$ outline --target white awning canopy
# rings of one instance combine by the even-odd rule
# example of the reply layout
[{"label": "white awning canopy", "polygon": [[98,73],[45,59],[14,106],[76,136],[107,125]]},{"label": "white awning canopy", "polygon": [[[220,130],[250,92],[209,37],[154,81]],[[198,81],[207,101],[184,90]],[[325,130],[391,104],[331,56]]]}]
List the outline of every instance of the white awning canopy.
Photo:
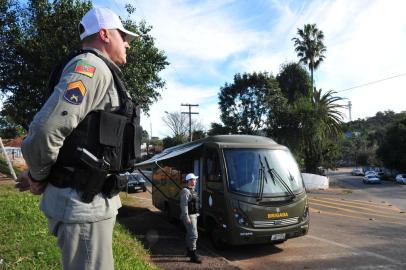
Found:
[{"label": "white awning canopy", "polygon": [[191,151],[201,146],[204,143],[192,143],[194,144],[189,144],[183,145],[180,147],[177,146],[169,148],[163,151],[163,152],[153,156],[152,158],[142,162],[135,164],[135,169],[143,169],[148,168],[153,166],[156,162],[168,159],[173,157],[178,156]]}]

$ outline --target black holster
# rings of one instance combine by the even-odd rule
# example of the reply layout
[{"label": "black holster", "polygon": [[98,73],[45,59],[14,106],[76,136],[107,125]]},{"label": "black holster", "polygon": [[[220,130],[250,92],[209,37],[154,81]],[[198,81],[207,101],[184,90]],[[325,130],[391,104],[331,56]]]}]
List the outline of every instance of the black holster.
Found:
[{"label": "black holster", "polygon": [[117,195],[120,191],[124,191],[126,188],[129,180],[127,175],[110,175],[105,181],[102,190],[103,195],[104,195],[109,198],[111,198]]},{"label": "black holster", "polygon": [[85,168],[79,168],[75,169],[74,176],[75,188],[79,192],[82,202],[89,203],[93,201],[94,196],[102,191],[104,186],[106,182],[107,174],[107,170],[101,170],[88,166]]}]

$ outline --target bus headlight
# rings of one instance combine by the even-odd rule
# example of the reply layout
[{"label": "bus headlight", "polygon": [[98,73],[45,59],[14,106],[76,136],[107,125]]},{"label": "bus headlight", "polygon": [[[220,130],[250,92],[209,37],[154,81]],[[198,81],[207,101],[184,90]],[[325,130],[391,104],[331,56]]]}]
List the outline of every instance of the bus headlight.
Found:
[{"label": "bus headlight", "polygon": [[240,209],[234,208],[233,210],[234,214],[234,218],[237,223],[242,226],[249,226],[249,224],[246,217],[244,217],[244,215],[238,210]]}]

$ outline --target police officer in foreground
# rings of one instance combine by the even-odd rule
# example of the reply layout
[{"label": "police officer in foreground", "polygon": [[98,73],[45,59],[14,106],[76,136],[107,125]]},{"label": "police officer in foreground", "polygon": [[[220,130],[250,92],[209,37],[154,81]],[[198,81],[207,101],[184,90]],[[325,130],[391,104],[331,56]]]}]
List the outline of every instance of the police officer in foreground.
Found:
[{"label": "police officer in foreground", "polygon": [[202,261],[196,253],[196,244],[198,237],[197,225],[198,211],[198,195],[196,191],[195,192],[196,181],[198,178],[194,173],[190,173],[186,175],[185,180],[187,183],[187,187],[182,189],[180,195],[181,219],[185,226],[187,231],[185,239],[186,240],[187,254],[190,258],[190,261],[196,263],[201,263]]},{"label": "police officer in foreground", "polygon": [[49,87],[52,93],[46,103],[36,115],[30,126],[29,132],[22,145],[22,151],[29,169],[19,177],[17,187],[22,191],[29,189],[35,195],[43,194],[40,207],[47,218],[49,231],[57,238],[57,243],[61,250],[63,269],[114,269],[112,249],[112,234],[118,208],[122,207],[118,193],[126,184],[126,178],[120,177],[120,173],[130,169],[135,162],[136,144],[135,137],[139,128],[139,120],[136,108],[124,86],[121,72],[118,66],[126,63],[126,51],[130,48],[129,43],[138,35],[125,29],[117,15],[108,8],[93,8],[85,14],[79,25],[80,38],[82,42],[82,49],[74,52],[52,72]]}]

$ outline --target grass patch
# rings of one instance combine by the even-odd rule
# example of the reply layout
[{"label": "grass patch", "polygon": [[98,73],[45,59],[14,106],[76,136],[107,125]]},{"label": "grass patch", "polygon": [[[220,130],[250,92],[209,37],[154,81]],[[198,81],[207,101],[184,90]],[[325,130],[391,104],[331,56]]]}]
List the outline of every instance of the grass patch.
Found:
[{"label": "grass patch", "polygon": [[[39,196],[34,196],[27,192],[22,193],[15,189],[13,184],[2,184],[0,188],[0,261],[4,259],[0,269],[42,269],[61,269],[60,260],[60,252],[56,244],[56,238],[48,233],[46,219],[39,209]],[[113,234],[113,251],[116,269],[159,269],[150,263],[148,253],[143,247],[141,243],[137,240],[121,225],[116,223]]]},{"label": "grass patch", "polygon": [[[2,155],[0,155],[0,172],[4,174],[9,175],[11,178],[11,174],[10,172],[6,161]],[[13,167],[14,171],[17,176],[21,173],[21,171],[18,167],[14,166]]]}]

